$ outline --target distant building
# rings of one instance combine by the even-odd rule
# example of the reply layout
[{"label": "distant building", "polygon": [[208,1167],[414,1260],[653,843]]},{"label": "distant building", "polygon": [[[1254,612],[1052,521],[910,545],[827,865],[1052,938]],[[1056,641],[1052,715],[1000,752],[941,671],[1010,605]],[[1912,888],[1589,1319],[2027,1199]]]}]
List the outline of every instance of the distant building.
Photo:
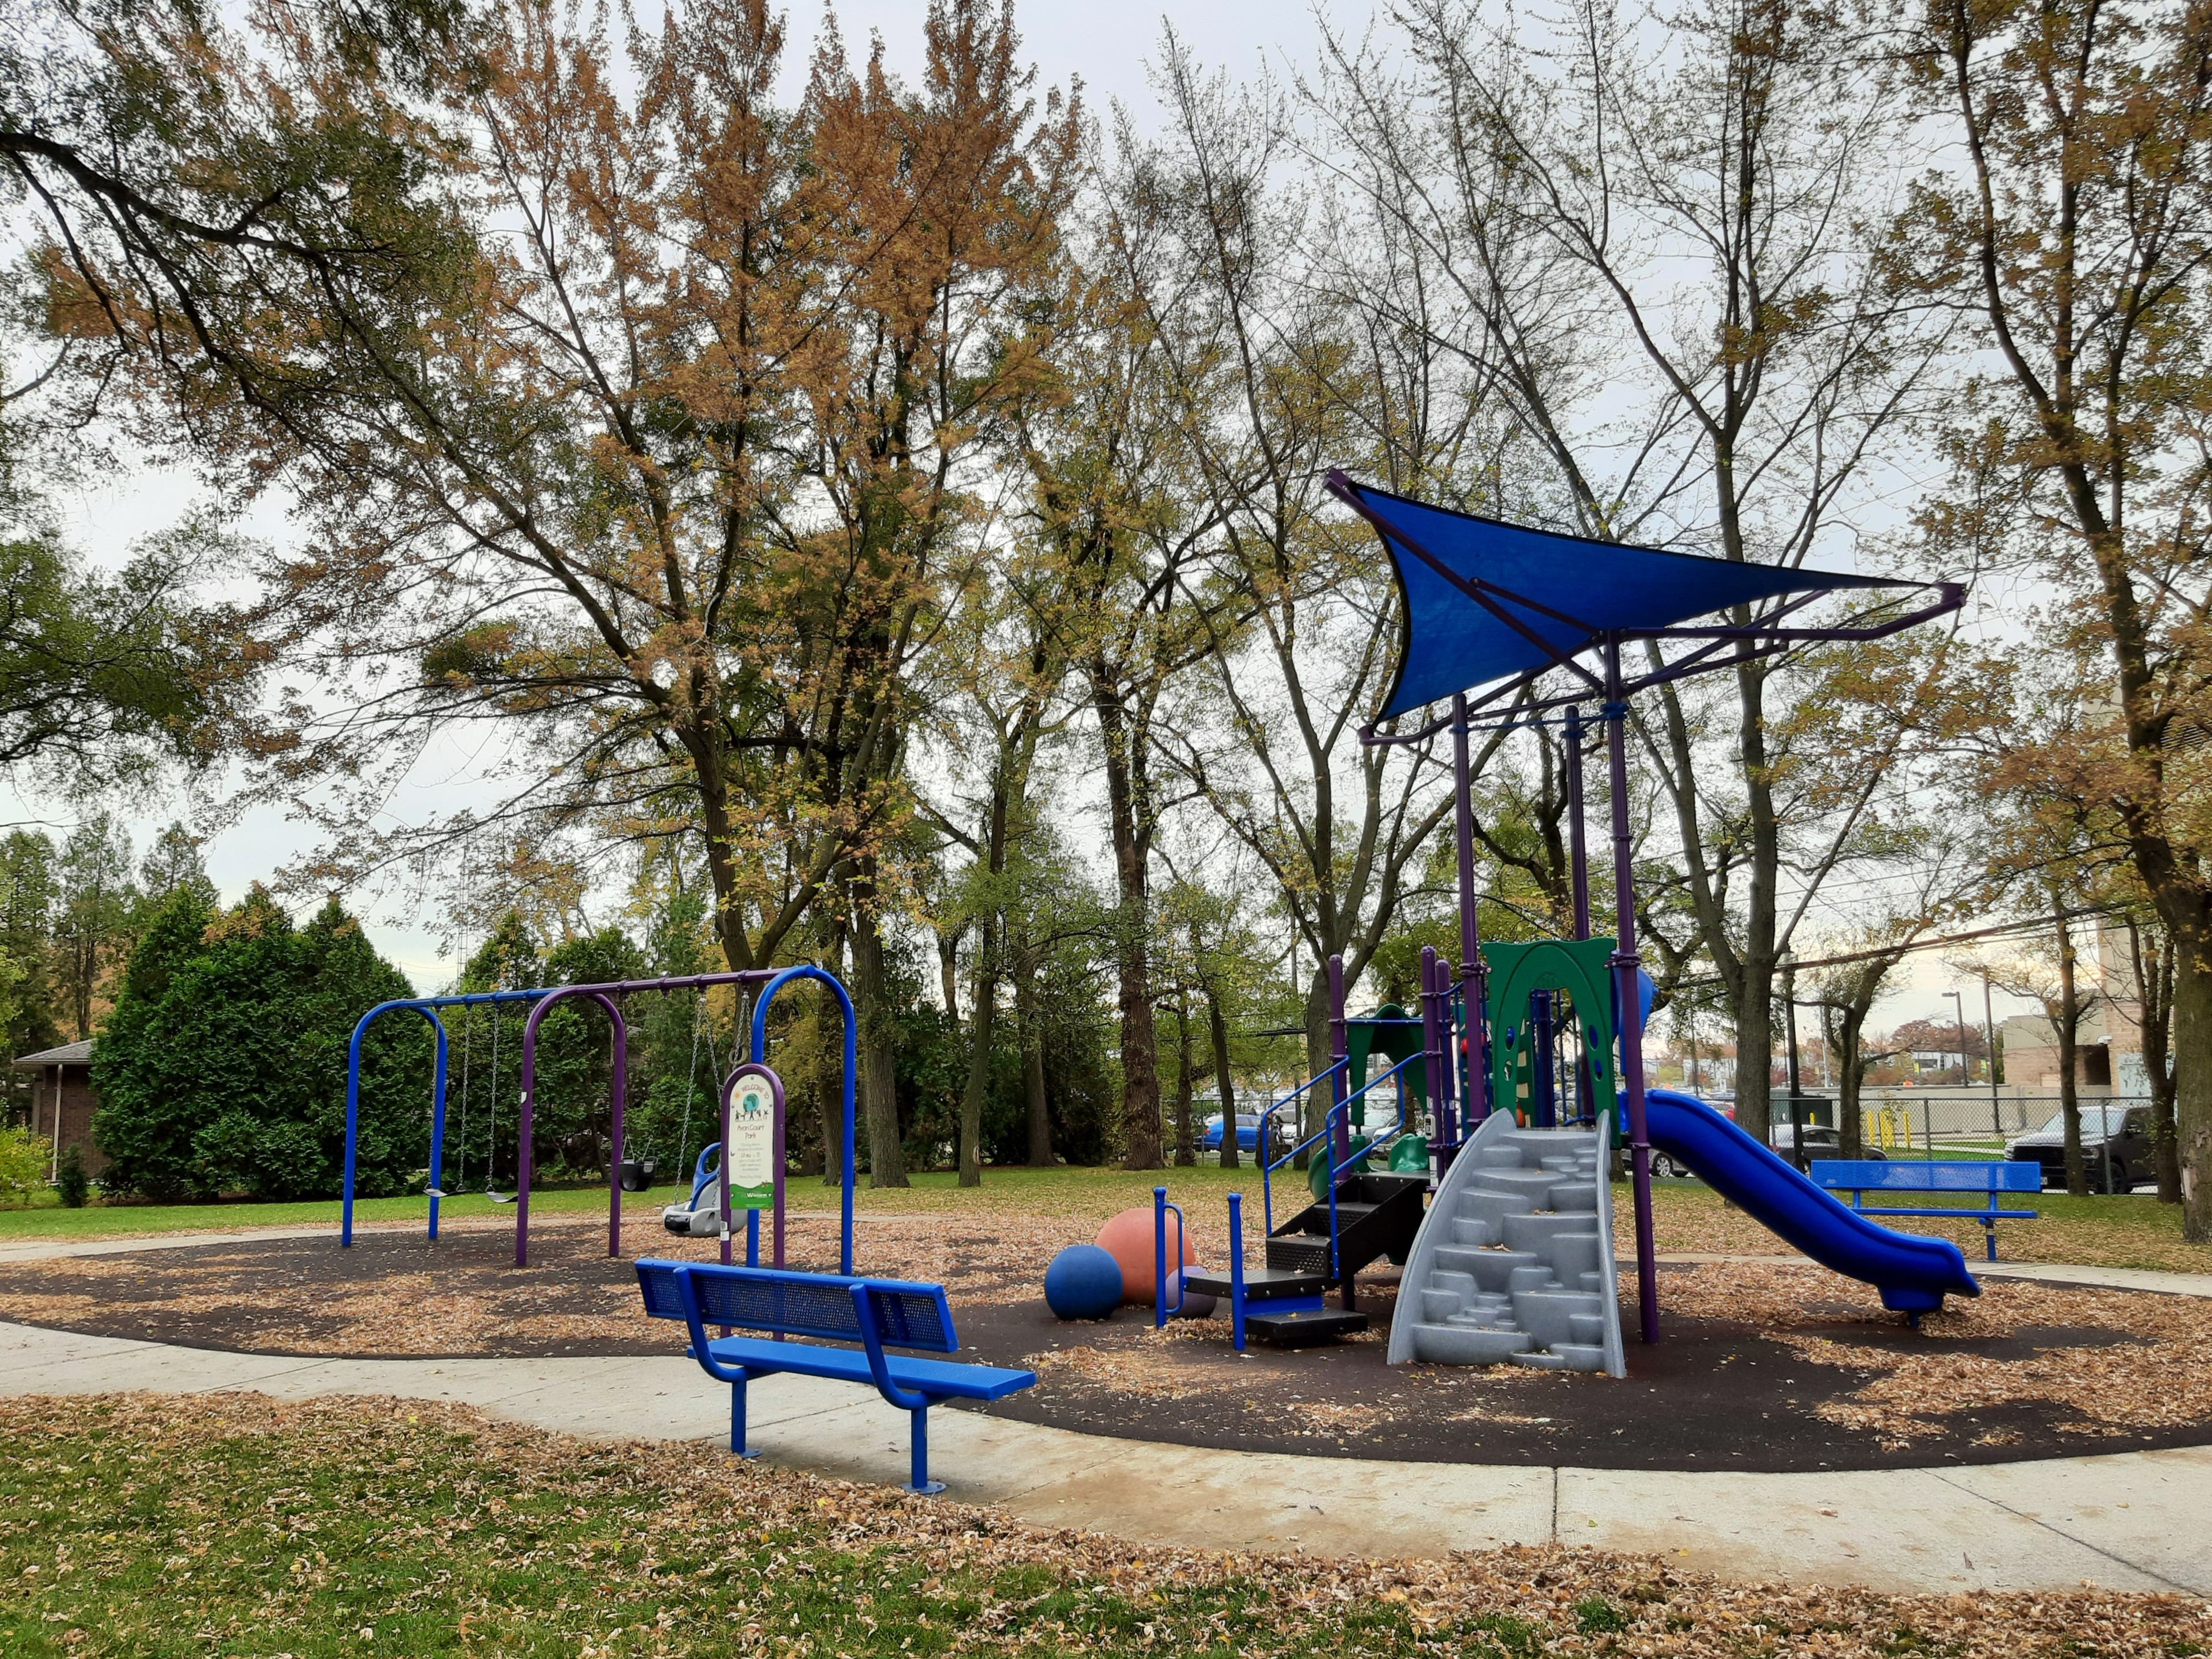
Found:
[{"label": "distant building", "polygon": [[90,1079],[92,1042],[88,1039],[17,1057],[11,1062],[11,1070],[33,1072],[27,1127],[48,1143],[57,1163],[64,1148],[76,1146],[87,1174],[95,1176],[104,1171],[110,1161],[92,1139],[91,1121],[99,1103]]},{"label": "distant building", "polygon": [[[2081,994],[2089,1006],[2078,1027],[2075,1082],[2080,1093],[2145,1097],[2150,1091],[2142,1050],[2142,1000],[2135,980],[2125,928],[2095,926],[2077,957]],[[2052,1020],[2040,1013],[2009,1016],[2002,1024],[2004,1080],[2007,1087],[2057,1090],[2061,1083],[2057,1037]]]}]

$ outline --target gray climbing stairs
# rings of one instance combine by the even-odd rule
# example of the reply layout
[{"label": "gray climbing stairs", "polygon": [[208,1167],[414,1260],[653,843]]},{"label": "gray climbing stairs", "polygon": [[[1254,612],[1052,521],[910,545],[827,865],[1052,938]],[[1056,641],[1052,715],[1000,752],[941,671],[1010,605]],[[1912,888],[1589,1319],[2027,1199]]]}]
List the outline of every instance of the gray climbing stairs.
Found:
[{"label": "gray climbing stairs", "polygon": [[1603,1118],[1596,1129],[1522,1129],[1504,1112],[1487,1118],[1458,1152],[1436,1192],[1406,1263],[1390,1334],[1388,1361],[1481,1365],[1500,1363],[1625,1375],[1612,1243],[1611,1190],[1603,1173],[1611,1121]]}]

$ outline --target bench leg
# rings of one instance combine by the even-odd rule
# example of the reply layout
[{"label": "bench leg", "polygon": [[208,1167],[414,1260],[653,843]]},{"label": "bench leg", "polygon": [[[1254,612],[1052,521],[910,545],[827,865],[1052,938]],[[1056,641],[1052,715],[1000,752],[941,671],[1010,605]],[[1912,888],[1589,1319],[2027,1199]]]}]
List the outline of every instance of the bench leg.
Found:
[{"label": "bench leg", "polygon": [[1997,1257],[1995,1243],[1994,1223],[1984,1221],[1986,1252],[1986,1260],[1990,1262],[1996,1262]]},{"label": "bench leg", "polygon": [[927,1471],[927,1405],[911,1409],[911,1462],[909,1491],[922,1495],[933,1495],[945,1491],[944,1483],[930,1480]]},{"label": "bench leg", "polygon": [[758,1457],[761,1451],[748,1445],[746,1435],[746,1382],[741,1379],[732,1384],[730,1450],[737,1455],[745,1458]]}]

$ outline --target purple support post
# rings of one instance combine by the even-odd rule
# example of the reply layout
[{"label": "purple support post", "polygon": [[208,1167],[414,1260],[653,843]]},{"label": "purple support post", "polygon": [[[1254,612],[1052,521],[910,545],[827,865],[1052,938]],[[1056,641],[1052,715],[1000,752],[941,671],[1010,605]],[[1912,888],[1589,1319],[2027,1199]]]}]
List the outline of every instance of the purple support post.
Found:
[{"label": "purple support post", "polygon": [[[1459,1128],[1462,1135],[1487,1115],[1490,1103],[1484,1051],[1486,1023],[1477,897],[1474,887],[1471,764],[1468,703],[1464,693],[1454,696],[1452,723],[1455,799],[1457,869],[1461,910],[1461,979],[1467,1042],[1465,1109]],[[1455,1070],[1461,1061],[1458,1054],[1452,1056]]]},{"label": "purple support post", "polygon": [[1638,1260],[1639,1315],[1642,1340],[1656,1344],[1659,1335],[1649,1139],[1642,1051],[1642,1013],[1636,933],[1632,827],[1629,815],[1625,726],[1626,717],[1619,641],[1613,640],[1606,647],[1607,702],[1603,711],[1607,727],[1617,908],[1617,948],[1613,957],[1622,1079],[1626,1091]]},{"label": "purple support post", "polygon": [[539,1026],[547,1012],[563,1000],[587,996],[608,1012],[615,1033],[611,1144],[613,1156],[610,1182],[609,1255],[619,1257],[621,1215],[620,1155],[623,1147],[626,1066],[626,1024],[619,1006],[607,992],[610,988],[577,986],[557,988],[539,1000],[532,1008],[526,1024],[522,1048],[520,1142],[517,1160],[515,1266],[527,1267],[527,1240],[533,1158],[535,1050]]},{"label": "purple support post", "polygon": [[[610,1255],[620,1255],[621,1194],[618,1164],[623,1149],[626,1082],[626,1024],[616,996],[634,992],[698,989],[719,984],[749,984],[776,976],[763,969],[570,986],[547,991],[537,1000],[526,1021],[523,1042],[520,1112],[520,1143],[517,1162],[516,1266],[526,1266],[528,1218],[533,1160],[535,1048],[539,1025],[549,1009],[565,1000],[586,996],[606,1010],[614,1024],[615,1037],[611,1145],[615,1163],[611,1176]],[[820,970],[799,968],[786,971],[782,978]]]},{"label": "purple support post", "polygon": [[[1586,827],[1586,810],[1583,751],[1584,726],[1581,708],[1577,705],[1565,710],[1565,723],[1572,899],[1576,939],[1583,941],[1592,936]],[[1577,1067],[1578,1120],[1584,1114],[1595,1120],[1594,1076],[1586,1043]]]},{"label": "purple support post", "polygon": [[1447,1139],[1447,1105],[1443,1028],[1437,973],[1438,961],[1434,947],[1424,946],[1420,961],[1421,1010],[1424,1036],[1424,1073],[1430,1096],[1435,1140],[1441,1144]]},{"label": "purple support post", "polygon": [[1586,837],[1586,816],[1583,757],[1583,721],[1580,707],[1571,707],[1565,711],[1565,724],[1571,879],[1576,939],[1585,940],[1590,937],[1591,916]]},{"label": "purple support post", "polygon": [[1230,1262],[1231,1283],[1231,1322],[1233,1346],[1237,1352],[1243,1352],[1246,1346],[1242,1193],[1233,1192],[1228,1195],[1230,1234]]},{"label": "purple support post", "polygon": [[1330,956],[1328,965],[1331,1013],[1329,1027],[1333,1072],[1330,1095],[1331,1146],[1334,1150],[1334,1165],[1340,1166],[1350,1161],[1349,1128],[1346,1115],[1341,1109],[1349,1094],[1348,1066],[1348,1030],[1346,1012],[1346,988],[1343,961],[1340,953]]}]

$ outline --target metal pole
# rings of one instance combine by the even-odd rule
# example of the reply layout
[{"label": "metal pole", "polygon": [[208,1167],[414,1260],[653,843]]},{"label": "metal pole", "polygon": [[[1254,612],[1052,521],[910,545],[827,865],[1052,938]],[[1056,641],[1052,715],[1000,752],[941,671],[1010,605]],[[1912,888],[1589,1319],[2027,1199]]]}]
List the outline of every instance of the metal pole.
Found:
[{"label": "metal pole", "polygon": [[1331,1129],[1332,1171],[1350,1161],[1349,1128],[1346,1115],[1336,1109],[1343,1107],[1348,1093],[1348,1029],[1346,1017],[1344,964],[1340,955],[1332,954],[1328,963],[1331,1015],[1329,1026],[1332,1063],[1329,1126]]},{"label": "metal pole", "polygon": [[1423,946],[1420,957],[1420,1005],[1423,1024],[1425,1084],[1430,1097],[1432,1139],[1440,1142],[1444,1139],[1444,1102],[1443,1093],[1444,1042],[1440,1012],[1441,997],[1437,976],[1437,957],[1433,946]]},{"label": "metal pole", "polygon": [[1613,957],[1619,1008],[1619,1036],[1632,1158],[1632,1180],[1638,1259],[1639,1321],[1642,1340],[1653,1344],[1659,1337],[1649,1138],[1642,1050],[1642,1013],[1636,935],[1632,827],[1629,816],[1625,722],[1626,717],[1618,640],[1606,645],[1607,701],[1603,711],[1607,728],[1617,916],[1617,947]]},{"label": "metal pole", "polygon": [[1244,1283],[1242,1193],[1233,1192],[1228,1195],[1230,1229],[1230,1261],[1231,1281],[1231,1322],[1233,1346],[1237,1351],[1243,1352],[1246,1345],[1244,1322]]},{"label": "metal pole", "polygon": [[1490,1105],[1486,1062],[1486,1013],[1474,868],[1474,841],[1468,705],[1464,694],[1455,694],[1453,702],[1453,723],[1458,880],[1461,907],[1461,976],[1467,1049],[1466,1107],[1460,1127],[1462,1133],[1487,1115]]},{"label": "metal pole", "polygon": [[435,1031],[435,1044],[433,1125],[429,1154],[428,1187],[431,1193],[428,1204],[428,1237],[434,1242],[438,1237],[442,1185],[442,1145],[445,1136],[448,1076],[448,1044],[447,1030],[434,1012],[425,1011]]},{"label": "metal pole", "polygon": [[1583,717],[1579,707],[1570,707],[1565,712],[1566,777],[1570,823],[1571,870],[1576,939],[1589,939],[1591,921],[1585,824],[1586,821],[1583,761]]},{"label": "metal pole", "polygon": [[1993,1133],[1999,1140],[2002,1140],[2003,1133],[1998,1091],[1999,1087],[1990,976],[1984,971],[1984,977],[1985,1013],[1985,1038],[1988,1053],[1987,1061],[1992,1111]]}]

